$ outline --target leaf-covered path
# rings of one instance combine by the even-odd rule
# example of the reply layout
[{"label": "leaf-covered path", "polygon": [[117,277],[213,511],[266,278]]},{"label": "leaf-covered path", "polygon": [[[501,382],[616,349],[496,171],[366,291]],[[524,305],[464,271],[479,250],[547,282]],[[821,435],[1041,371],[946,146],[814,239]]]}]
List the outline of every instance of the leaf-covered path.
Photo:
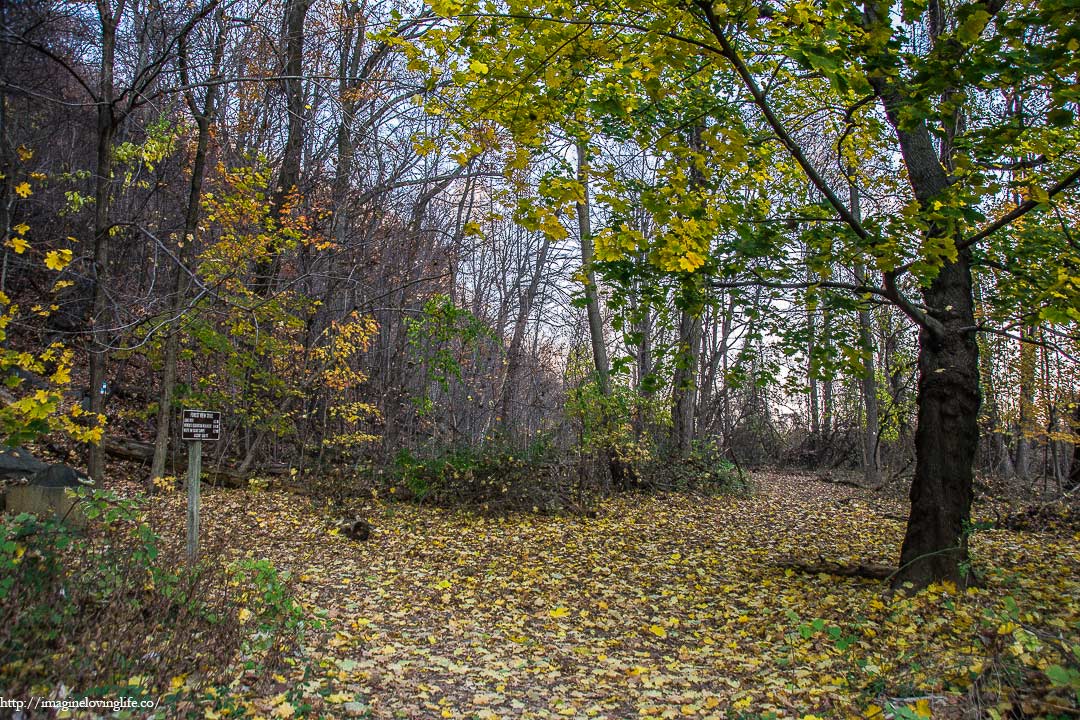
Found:
[{"label": "leaf-covered path", "polygon": [[[879,498],[801,477],[756,475],[753,492],[741,497],[628,496],[604,502],[596,519],[525,516],[491,518],[399,504],[373,506],[374,536],[365,544],[328,534],[323,517],[294,495],[211,490],[204,498],[204,525],[212,537],[292,570],[303,602],[327,610],[334,626],[304,650],[319,672],[314,678],[279,678],[278,693],[251,701],[251,711],[270,714],[289,697],[331,716],[368,713],[373,717],[728,717],[874,716],[895,706],[946,718],[966,703],[1028,703],[1030,710],[1071,702],[1069,693],[1024,688],[1061,659],[1058,639],[1076,638],[1080,620],[1080,552],[1076,538],[997,531],[978,533],[972,543],[983,587],[963,593],[938,586],[911,598],[884,596],[881,582],[791,571],[781,566],[788,559],[892,563],[902,536],[902,523],[883,517],[900,511]],[[181,518],[182,496],[169,497],[158,512]]]}]

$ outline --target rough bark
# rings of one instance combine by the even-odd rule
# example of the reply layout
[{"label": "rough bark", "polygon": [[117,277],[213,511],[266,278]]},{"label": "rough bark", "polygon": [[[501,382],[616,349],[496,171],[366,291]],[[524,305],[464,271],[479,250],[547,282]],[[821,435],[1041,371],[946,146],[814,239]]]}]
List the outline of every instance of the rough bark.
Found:
[{"label": "rough bark", "polygon": [[[894,294],[894,301],[920,326],[919,339],[918,421],[915,440],[916,466],[910,494],[911,510],[894,584],[910,582],[919,588],[935,581],[951,581],[963,586],[968,581],[967,529],[972,499],[973,467],[978,441],[978,417],[981,404],[978,347],[976,342],[970,247],[960,248],[954,261],[947,260],[922,294],[925,310],[912,306],[897,290],[895,277],[885,277]],[[895,133],[915,198],[924,208],[949,187],[949,178],[924,121],[910,126],[899,120],[905,101],[896,82],[883,75],[871,73],[868,78]],[[867,2],[864,9],[868,27],[887,26],[889,16],[877,2]],[[947,229],[932,223],[926,232],[935,241],[948,238]]]},{"label": "rough bark", "polygon": [[974,312],[971,290],[970,251],[960,251],[957,262],[947,263],[924,293],[926,304],[942,323],[943,332],[922,328],[919,335],[918,419],[915,437],[916,467],[910,494],[911,510],[901,554],[896,583],[911,582],[919,586],[946,579],[963,586],[968,579],[965,566],[968,558],[967,533],[972,497],[973,467],[978,440],[978,417],[981,398],[978,380],[978,349],[974,334]]}]

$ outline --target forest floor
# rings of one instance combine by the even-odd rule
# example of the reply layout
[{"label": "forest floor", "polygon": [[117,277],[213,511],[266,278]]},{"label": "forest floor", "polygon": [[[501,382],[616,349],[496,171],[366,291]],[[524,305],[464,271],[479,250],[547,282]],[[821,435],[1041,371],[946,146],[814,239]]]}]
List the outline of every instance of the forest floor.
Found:
[{"label": "forest floor", "polygon": [[[1078,712],[1080,688],[1066,688],[1080,657],[1067,657],[1080,631],[1080,532],[978,531],[970,540],[979,586],[966,592],[940,585],[911,596],[887,593],[884,582],[793,570],[789,561],[893,564],[902,538],[905,507],[881,495],[817,481],[810,476],[758,473],[751,491],[737,496],[632,495],[605,500],[595,519],[522,515],[498,518],[398,503],[368,502],[366,512],[376,531],[367,542],[354,542],[327,530],[333,518],[299,496],[276,491],[207,490],[203,497],[203,523],[209,546],[230,547],[288,570],[305,607],[325,609],[331,626],[307,637],[292,670],[250,689],[242,704],[251,715],[399,718],[879,717],[1045,716]],[[178,491],[155,500],[152,517],[169,542],[183,542],[184,495]]]}]

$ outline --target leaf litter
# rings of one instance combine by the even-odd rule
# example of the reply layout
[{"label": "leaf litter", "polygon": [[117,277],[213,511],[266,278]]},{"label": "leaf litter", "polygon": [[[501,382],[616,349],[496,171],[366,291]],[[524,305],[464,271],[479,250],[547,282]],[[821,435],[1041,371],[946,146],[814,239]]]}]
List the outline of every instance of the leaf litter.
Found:
[{"label": "leaf litter", "polygon": [[[371,717],[375,718],[890,717],[1001,717],[1077,711],[1080,692],[1067,686],[1080,659],[1080,535],[980,530],[970,540],[979,584],[965,591],[939,584],[916,594],[890,593],[882,581],[794,571],[784,563],[791,560],[892,564],[904,534],[896,505],[879,495],[822,483],[805,476],[757,473],[750,492],[737,496],[623,495],[603,501],[595,518],[518,515],[497,517],[373,500],[363,506],[375,530],[369,542],[350,541],[333,530],[333,517],[309,500],[280,491],[210,490],[203,495],[203,525],[208,541],[247,556],[268,559],[295,579],[294,590],[309,612],[326,612],[328,627],[307,639],[290,677],[279,676],[270,696],[242,698],[241,706],[251,716]],[[152,513],[172,542],[182,542],[183,494],[158,498]]]}]

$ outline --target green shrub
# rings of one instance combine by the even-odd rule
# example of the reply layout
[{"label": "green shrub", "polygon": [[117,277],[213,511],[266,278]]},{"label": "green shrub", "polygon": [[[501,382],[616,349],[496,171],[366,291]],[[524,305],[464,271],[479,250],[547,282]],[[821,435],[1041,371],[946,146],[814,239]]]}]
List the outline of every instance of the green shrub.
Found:
[{"label": "green shrub", "polygon": [[723,456],[723,450],[715,440],[695,442],[688,456],[683,458],[656,460],[651,459],[642,465],[640,472],[644,485],[659,490],[681,492],[699,492],[707,494],[742,492],[748,490],[748,482],[743,472]]},{"label": "green shrub", "polygon": [[590,494],[585,477],[577,464],[557,455],[547,440],[541,440],[521,451],[494,444],[480,449],[467,447],[445,448],[426,456],[420,456],[408,450],[402,450],[396,456],[388,481],[393,492],[408,500],[439,505],[468,507],[486,512],[520,511],[553,513],[583,511],[589,503]]}]

